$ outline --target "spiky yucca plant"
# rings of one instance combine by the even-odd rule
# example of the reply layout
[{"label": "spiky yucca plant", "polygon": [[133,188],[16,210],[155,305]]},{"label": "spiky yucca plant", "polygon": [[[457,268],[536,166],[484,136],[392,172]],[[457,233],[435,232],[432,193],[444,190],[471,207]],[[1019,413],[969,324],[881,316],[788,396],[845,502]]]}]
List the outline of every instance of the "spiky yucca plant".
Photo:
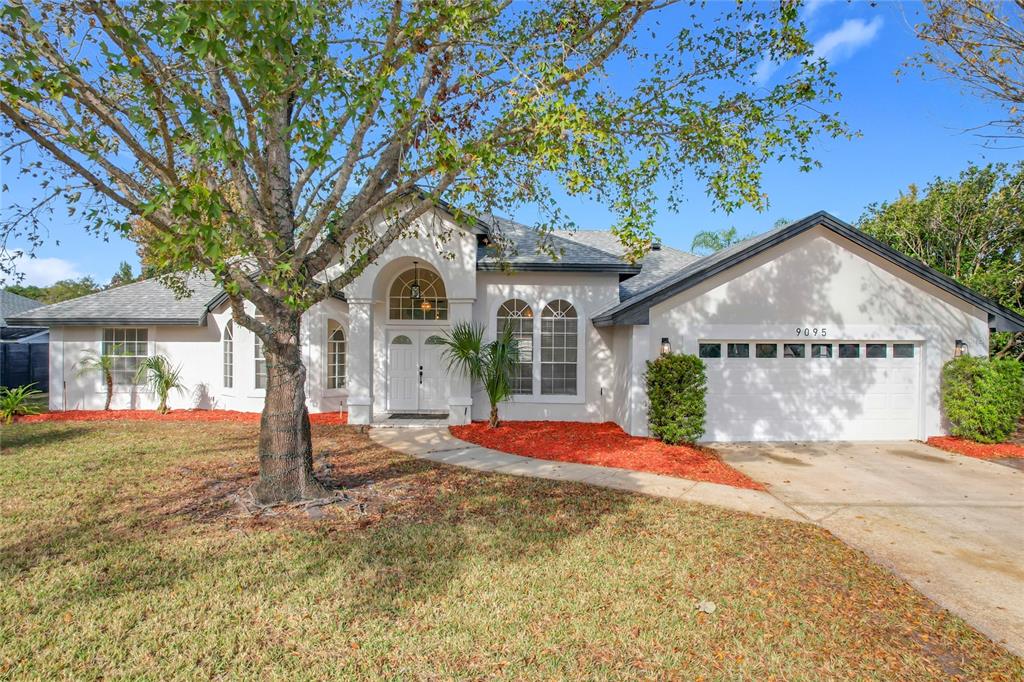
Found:
[{"label": "spiky yucca plant", "polygon": [[444,356],[448,363],[449,370],[456,370],[468,375],[473,380],[481,383],[488,397],[490,405],[489,425],[493,428],[499,426],[498,404],[512,396],[511,376],[518,366],[520,356],[519,345],[509,326],[503,327],[495,341],[484,343],[485,327],[481,324],[466,322],[458,322],[445,335],[445,347]]},{"label": "spiky yucca plant", "polygon": [[183,393],[184,387],[180,380],[181,368],[172,366],[165,356],[155,355],[144,359],[140,364],[136,373],[136,382],[144,381],[152,388],[159,398],[158,412],[162,414],[168,413],[167,400],[170,390],[177,390]]}]

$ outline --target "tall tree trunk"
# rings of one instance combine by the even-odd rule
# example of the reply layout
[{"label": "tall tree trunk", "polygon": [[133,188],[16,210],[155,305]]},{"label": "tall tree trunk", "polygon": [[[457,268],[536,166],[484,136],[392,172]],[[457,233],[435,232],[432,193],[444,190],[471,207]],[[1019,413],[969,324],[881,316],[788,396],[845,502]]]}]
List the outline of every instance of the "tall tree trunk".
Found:
[{"label": "tall tree trunk", "polygon": [[314,476],[312,465],[312,448],[309,416],[305,403],[305,387],[306,370],[302,362],[299,341],[299,315],[289,314],[279,318],[275,325],[274,343],[264,342],[264,353],[267,363],[267,382],[264,408],[262,413],[259,440],[260,479],[253,489],[254,499],[263,504],[318,498],[326,495],[326,489]]},{"label": "tall tree trunk", "polygon": [[104,411],[109,411],[112,398],[113,388],[113,378],[110,372],[105,372],[106,391],[106,395]]},{"label": "tall tree trunk", "polygon": [[499,416],[499,409],[497,403],[492,403],[490,407],[490,412],[489,427],[495,428],[500,425]]}]

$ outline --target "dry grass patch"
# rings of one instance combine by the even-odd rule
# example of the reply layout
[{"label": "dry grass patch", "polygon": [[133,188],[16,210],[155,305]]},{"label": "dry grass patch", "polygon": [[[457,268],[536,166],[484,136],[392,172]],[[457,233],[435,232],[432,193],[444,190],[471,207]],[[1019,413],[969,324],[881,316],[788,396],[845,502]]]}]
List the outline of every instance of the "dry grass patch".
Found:
[{"label": "dry grass patch", "polygon": [[[0,678],[219,677],[407,679],[504,678],[931,679],[1021,679],[1021,663],[878,567],[815,527],[563,483],[484,474],[429,464],[380,448],[355,427],[316,426],[317,468],[325,479],[365,506],[328,506],[321,521],[296,508],[257,517],[241,515],[235,496],[254,479],[255,424],[30,423],[4,428],[0,475]],[[715,601],[714,614],[696,612],[697,600]]]}]

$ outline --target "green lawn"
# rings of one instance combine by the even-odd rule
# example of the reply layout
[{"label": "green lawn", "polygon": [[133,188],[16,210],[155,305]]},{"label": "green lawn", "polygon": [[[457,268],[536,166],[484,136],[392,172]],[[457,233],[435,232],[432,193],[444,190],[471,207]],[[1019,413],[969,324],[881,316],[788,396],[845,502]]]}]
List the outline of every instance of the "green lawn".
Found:
[{"label": "green lawn", "polygon": [[[367,504],[367,510],[329,509],[325,520],[311,520],[301,510],[256,519],[242,515],[231,497],[252,481],[255,425],[121,422],[17,424],[3,427],[0,484],[0,678],[149,678],[225,677],[442,679],[481,678],[824,679],[1022,678],[1022,664],[820,529],[692,505],[684,505],[579,485],[482,474],[423,463],[376,446],[354,427],[321,427],[314,431],[322,474]],[[697,613],[695,602],[716,601],[715,614]]]}]

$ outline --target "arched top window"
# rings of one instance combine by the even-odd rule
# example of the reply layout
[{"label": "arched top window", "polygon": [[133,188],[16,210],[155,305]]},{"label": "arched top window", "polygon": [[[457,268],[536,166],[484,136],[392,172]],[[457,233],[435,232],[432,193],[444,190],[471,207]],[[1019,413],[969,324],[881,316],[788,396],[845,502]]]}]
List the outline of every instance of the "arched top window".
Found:
[{"label": "arched top window", "polygon": [[392,345],[412,345],[412,341],[411,338],[405,335],[398,335],[392,339]]},{"label": "arched top window", "polygon": [[437,335],[431,335],[424,341],[425,345],[444,345],[446,340],[442,337]]},{"label": "arched top window", "polygon": [[223,345],[223,387],[228,388],[233,388],[233,347],[234,327],[233,320],[229,320],[225,326],[222,339]]},{"label": "arched top window", "polygon": [[328,320],[327,330],[328,334],[327,343],[327,388],[332,389],[339,389],[344,387],[346,379],[346,343],[344,331],[340,324],[334,320]]},{"label": "arched top window", "polygon": [[533,395],[533,346],[534,318],[533,309],[525,302],[519,299],[511,299],[502,304],[497,313],[497,329],[500,334],[505,328],[510,328],[519,348],[519,364],[510,378],[511,382],[512,393],[516,395]]},{"label": "arched top window", "polygon": [[448,320],[448,303],[443,281],[439,275],[429,270],[417,266],[402,273],[394,282],[389,293],[389,318],[393,320]]},{"label": "arched top window", "polygon": [[578,386],[577,381],[578,357],[578,318],[576,310],[569,302],[562,300],[554,300],[543,309],[541,319],[541,395],[576,395]]}]

